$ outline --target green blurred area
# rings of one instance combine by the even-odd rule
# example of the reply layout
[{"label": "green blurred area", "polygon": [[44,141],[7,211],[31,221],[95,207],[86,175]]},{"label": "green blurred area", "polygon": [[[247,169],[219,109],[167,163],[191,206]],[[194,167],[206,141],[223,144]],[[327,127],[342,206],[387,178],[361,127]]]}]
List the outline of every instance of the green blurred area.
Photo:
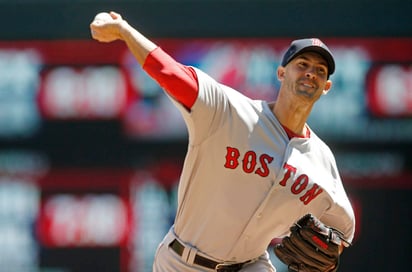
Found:
[{"label": "green blurred area", "polygon": [[410,11],[412,7],[412,1],[402,0],[269,0],[238,1],[232,0],[174,0],[118,1],[114,0],[98,1],[88,0],[32,1],[15,0],[11,1],[0,1],[0,24],[2,28],[0,35],[0,40],[15,39],[86,39],[90,37],[87,26],[97,12],[114,10],[122,14],[130,22],[152,37],[289,37],[294,36],[345,37],[404,37],[412,35],[412,29]]}]

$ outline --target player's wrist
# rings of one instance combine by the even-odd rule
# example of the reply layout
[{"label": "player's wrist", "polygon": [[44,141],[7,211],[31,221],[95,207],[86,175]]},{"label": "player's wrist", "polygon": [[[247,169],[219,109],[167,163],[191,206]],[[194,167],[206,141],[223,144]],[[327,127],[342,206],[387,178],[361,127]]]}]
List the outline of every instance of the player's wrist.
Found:
[{"label": "player's wrist", "polygon": [[121,20],[119,23],[119,39],[126,41],[124,40],[126,40],[128,36],[130,36],[133,29],[128,23],[126,20]]}]

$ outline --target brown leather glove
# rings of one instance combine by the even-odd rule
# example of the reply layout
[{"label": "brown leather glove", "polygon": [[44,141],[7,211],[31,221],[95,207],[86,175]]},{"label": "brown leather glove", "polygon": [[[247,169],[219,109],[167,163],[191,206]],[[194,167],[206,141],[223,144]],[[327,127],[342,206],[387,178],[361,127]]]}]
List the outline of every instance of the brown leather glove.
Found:
[{"label": "brown leather glove", "polygon": [[288,266],[289,271],[310,272],[333,272],[337,271],[339,264],[340,248],[343,238],[340,232],[323,224],[321,221],[311,214],[307,214],[297,221],[290,229],[291,233],[289,237],[283,238],[281,243],[275,246],[274,251],[277,257]]}]

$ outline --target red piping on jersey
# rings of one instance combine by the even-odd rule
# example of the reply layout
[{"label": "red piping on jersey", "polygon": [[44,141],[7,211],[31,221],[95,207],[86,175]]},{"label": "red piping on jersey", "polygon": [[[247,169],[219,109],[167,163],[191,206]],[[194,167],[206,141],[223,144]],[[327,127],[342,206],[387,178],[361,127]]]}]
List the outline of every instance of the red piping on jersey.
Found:
[{"label": "red piping on jersey", "polygon": [[310,138],[310,131],[306,126],[306,131],[305,135],[301,135],[294,132],[286,127],[287,126],[282,125],[282,126],[284,129],[289,139],[291,139],[295,137],[302,138]]},{"label": "red piping on jersey", "polygon": [[191,109],[197,98],[198,94],[198,81],[196,73],[193,68],[179,63],[159,47],[156,47],[147,57],[143,65],[143,69],[155,80],[159,83],[160,86],[166,90],[168,94],[187,108]]}]

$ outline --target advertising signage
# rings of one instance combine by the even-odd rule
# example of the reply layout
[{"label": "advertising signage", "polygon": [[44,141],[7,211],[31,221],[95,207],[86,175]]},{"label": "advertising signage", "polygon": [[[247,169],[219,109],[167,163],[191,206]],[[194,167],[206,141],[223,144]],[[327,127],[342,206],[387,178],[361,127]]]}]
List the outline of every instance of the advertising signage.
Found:
[{"label": "advertising signage", "polygon": [[[123,43],[102,44],[91,40],[33,41],[0,42],[0,54],[8,57],[0,59],[0,105],[3,105],[0,116],[0,137],[19,135],[29,136],[41,129],[40,124],[49,120],[72,121],[115,120],[121,122],[124,135],[133,139],[181,139],[186,137],[186,129],[179,113],[160,88],[140,67]],[[340,142],[409,142],[412,129],[412,38],[330,38],[324,39],[334,54],[337,66],[335,74],[331,77],[333,84],[331,92],[320,99],[309,120],[309,124],[324,138]],[[269,100],[275,100],[279,84],[276,77],[276,69],[291,39],[281,38],[265,39],[160,39],[155,41],[180,62],[200,68],[222,83],[230,86],[253,98]]]}]

